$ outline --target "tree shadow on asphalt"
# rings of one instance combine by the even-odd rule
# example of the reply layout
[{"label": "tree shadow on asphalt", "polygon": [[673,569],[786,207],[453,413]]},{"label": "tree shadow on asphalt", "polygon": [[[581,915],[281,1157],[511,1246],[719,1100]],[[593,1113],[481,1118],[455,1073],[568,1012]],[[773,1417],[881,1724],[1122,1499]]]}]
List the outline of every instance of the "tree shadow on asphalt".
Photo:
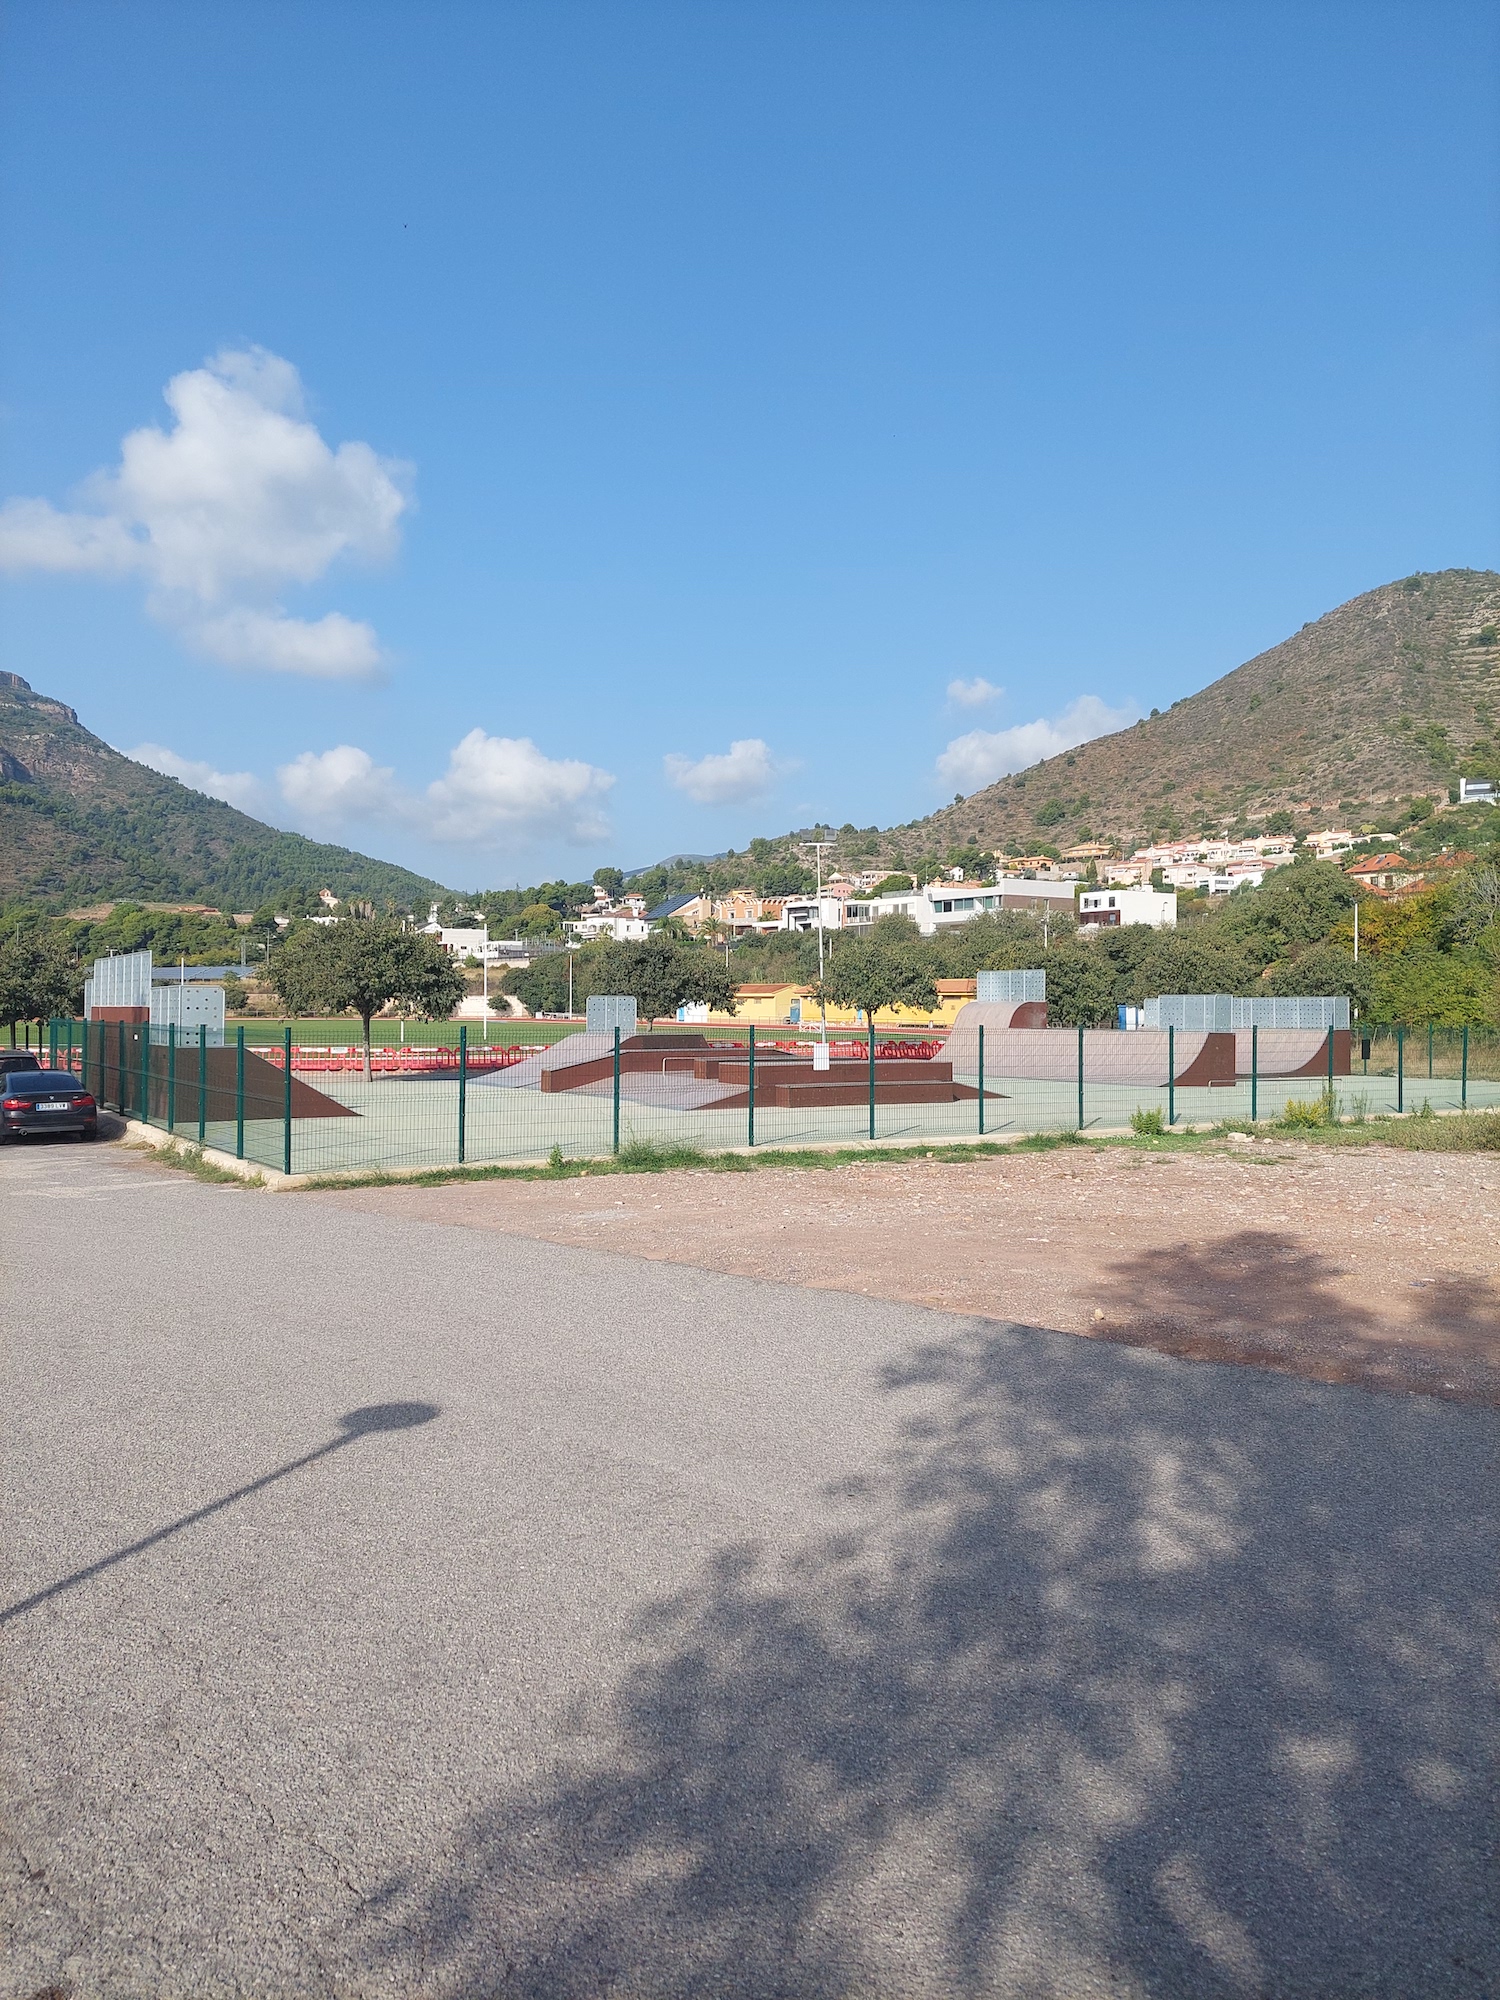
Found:
[{"label": "tree shadow on asphalt", "polygon": [[1206,1243],[1183,1244],[1120,1260],[1105,1270],[1101,1293],[1111,1306],[1097,1337],[1192,1359],[1227,1360],[1331,1382],[1500,1406],[1500,1289],[1482,1278],[1422,1278],[1391,1295],[1356,1303],[1334,1285],[1358,1272],[1358,1245],[1351,1245],[1349,1263],[1336,1262],[1288,1233],[1255,1228]]},{"label": "tree shadow on asphalt", "polygon": [[621,1685],[583,1715],[546,1783],[504,1794],[473,1815],[451,1848],[388,1880],[363,1909],[364,1949],[396,1987],[463,2000],[589,1996],[1166,1995],[1481,1994],[1500,1974],[1487,1818],[1496,1738],[1494,1689],[1484,1675],[1495,1549],[1490,1414],[1329,1389],[1006,1327],[968,1323],[885,1378],[903,1416],[899,1444],[825,1500],[816,1535],[791,1557],[742,1546],[715,1556],[694,1587],[642,1614]]}]

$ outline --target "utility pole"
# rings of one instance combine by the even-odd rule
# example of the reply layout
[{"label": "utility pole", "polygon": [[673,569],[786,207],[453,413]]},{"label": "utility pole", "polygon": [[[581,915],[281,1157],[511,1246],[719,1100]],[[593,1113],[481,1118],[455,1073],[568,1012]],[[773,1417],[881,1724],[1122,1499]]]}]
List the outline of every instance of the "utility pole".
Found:
[{"label": "utility pole", "polygon": [[814,850],[817,875],[817,922],[819,965],[821,1037],[825,1044],[827,1039],[826,1006],[821,994],[821,986],[824,975],[825,960],[821,870],[823,852],[833,849],[837,843],[830,841],[814,841],[797,843],[803,851]]},{"label": "utility pole", "polygon": [[1359,904],[1357,899],[1354,906],[1354,934],[1353,953],[1354,961],[1358,963],[1359,953]]}]

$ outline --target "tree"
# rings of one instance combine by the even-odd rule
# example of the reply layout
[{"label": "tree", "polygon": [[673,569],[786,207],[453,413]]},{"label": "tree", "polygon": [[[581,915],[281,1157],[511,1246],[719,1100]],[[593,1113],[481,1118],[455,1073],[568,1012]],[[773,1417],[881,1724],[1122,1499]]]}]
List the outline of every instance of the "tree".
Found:
[{"label": "tree", "polygon": [[1500,935],[1495,928],[1500,922],[1500,867],[1482,866],[1465,870],[1455,887],[1452,908],[1452,920],[1455,936],[1467,943],[1476,943],[1486,938]]},{"label": "tree", "polygon": [[914,1009],[933,1008],[937,1001],[930,956],[919,941],[897,936],[871,936],[842,939],[815,995],[820,1001],[861,1010],[872,1027],[877,1013],[883,1008],[906,1006]]},{"label": "tree", "polygon": [[1263,966],[1283,956],[1291,947],[1322,940],[1353,907],[1356,891],[1338,867],[1330,862],[1303,861],[1274,871],[1259,889],[1239,888],[1230,895],[1216,925],[1224,941],[1239,944]]},{"label": "tree", "polygon": [[684,943],[659,930],[640,943],[614,942],[602,950],[593,977],[593,991],[635,996],[638,1010],[648,1022],[674,1014],[683,1003],[705,1004],[715,1011],[733,1014],[737,1003],[733,977],[718,956],[702,947]]},{"label": "tree", "polygon": [[447,1018],[467,990],[462,974],[434,938],[404,927],[397,919],[349,916],[331,925],[297,924],[285,936],[271,960],[271,979],[283,1003],[293,1015],[353,1012],[359,1016],[363,1032],[365,1081],[371,1078],[370,1033],[372,1018],[392,1002],[413,1008],[429,1018]]},{"label": "tree", "polygon": [[1100,950],[1097,940],[1076,936],[1062,938],[1052,945],[1046,957],[1048,1021],[1051,1025],[1066,1027],[1103,1027],[1112,1024],[1117,1003],[1114,969],[1107,954]]},{"label": "tree", "polygon": [[1375,971],[1367,961],[1356,962],[1351,953],[1333,943],[1319,942],[1272,966],[1264,982],[1264,990],[1278,996],[1347,996],[1362,1015],[1369,1013],[1375,994]]},{"label": "tree", "polygon": [[595,870],[593,879],[595,884],[603,888],[612,899],[617,899],[623,893],[625,878],[623,872],[617,868],[603,867]]},{"label": "tree", "polygon": [[0,1018],[10,1029],[11,1046],[15,1041],[15,1025],[22,1021],[43,1021],[57,1014],[73,1012],[81,1003],[82,974],[63,940],[48,925],[34,922],[16,927],[0,944]]}]

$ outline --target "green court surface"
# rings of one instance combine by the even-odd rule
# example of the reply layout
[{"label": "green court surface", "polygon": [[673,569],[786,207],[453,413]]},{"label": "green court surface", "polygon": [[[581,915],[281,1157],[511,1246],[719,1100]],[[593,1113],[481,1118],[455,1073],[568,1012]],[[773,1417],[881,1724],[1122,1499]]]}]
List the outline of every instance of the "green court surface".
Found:
[{"label": "green court surface", "polygon": [[[459,1160],[459,1089],[456,1076],[437,1079],[377,1078],[368,1084],[355,1072],[309,1074],[306,1081],[355,1112],[355,1117],[294,1119],[290,1165],[296,1174],[453,1164]],[[509,1088],[471,1076],[465,1096],[463,1158],[470,1163],[545,1159],[555,1146],[568,1158],[605,1157],[615,1147],[614,1096],[608,1083],[581,1090],[545,1094],[533,1087]],[[1249,1080],[1230,1088],[1164,1089],[1086,1084],[1083,1129],[1101,1131],[1127,1128],[1133,1111],[1154,1109],[1184,1127],[1252,1117]],[[618,1143],[688,1144],[711,1150],[745,1147],[751,1138],[746,1110],[634,1102],[620,1101]],[[984,1132],[996,1137],[1079,1127],[1077,1084],[987,1077]],[[869,1107],[793,1110],[756,1106],[753,1143],[786,1147],[858,1143],[871,1137]],[[979,1134],[977,1099],[948,1104],[875,1106],[876,1140],[948,1139]],[[1380,1115],[1397,1110],[1395,1078],[1338,1078],[1336,1094],[1342,1116]],[[1260,1081],[1253,1110],[1261,1121],[1275,1120],[1291,1098],[1314,1100],[1322,1093],[1319,1080]],[[285,1129],[279,1119],[250,1120],[245,1127],[245,1156],[279,1170],[285,1163]],[[1403,1092],[1406,1111],[1459,1109],[1462,1086],[1457,1078],[1424,1078]],[[1474,1110],[1500,1106],[1500,1082],[1470,1079],[1467,1102]],[[206,1143],[233,1152],[236,1138],[232,1124],[210,1123]],[[178,1133],[194,1138],[197,1127],[179,1120]]]}]

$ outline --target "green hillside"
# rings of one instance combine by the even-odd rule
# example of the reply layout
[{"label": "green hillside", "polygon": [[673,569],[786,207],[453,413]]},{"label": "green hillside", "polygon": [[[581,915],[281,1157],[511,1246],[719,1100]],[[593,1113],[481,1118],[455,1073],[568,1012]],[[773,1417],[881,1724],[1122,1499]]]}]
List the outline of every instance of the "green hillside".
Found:
[{"label": "green hillside", "polygon": [[402,868],[347,849],[277,830],[118,753],[80,724],[72,708],[34,692],[18,675],[0,675],[0,906],[27,902],[54,912],[106,899],[201,903],[243,913],[302,891],[322,889],[404,908],[424,908],[441,886]]}]

